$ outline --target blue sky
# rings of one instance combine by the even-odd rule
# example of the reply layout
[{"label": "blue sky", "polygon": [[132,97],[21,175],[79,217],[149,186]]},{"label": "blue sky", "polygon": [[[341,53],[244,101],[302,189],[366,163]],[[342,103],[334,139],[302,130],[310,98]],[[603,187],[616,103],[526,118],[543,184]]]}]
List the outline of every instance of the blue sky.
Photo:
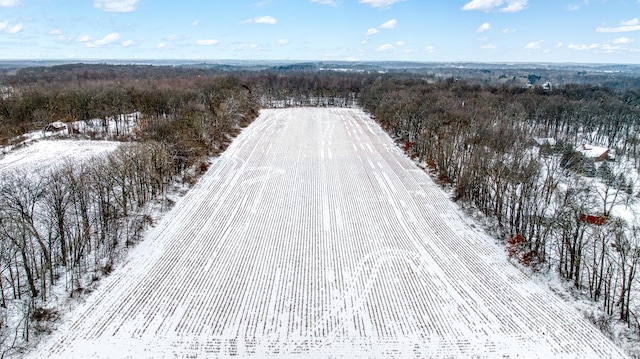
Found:
[{"label": "blue sky", "polygon": [[0,0],[0,59],[112,59],[277,60],[428,61],[628,63],[640,64],[640,0],[232,0]]}]

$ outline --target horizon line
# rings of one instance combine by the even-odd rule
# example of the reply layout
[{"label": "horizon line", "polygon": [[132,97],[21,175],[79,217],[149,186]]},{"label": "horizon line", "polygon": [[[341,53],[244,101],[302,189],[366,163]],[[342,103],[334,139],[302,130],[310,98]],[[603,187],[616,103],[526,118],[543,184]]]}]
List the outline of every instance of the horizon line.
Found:
[{"label": "horizon line", "polygon": [[569,61],[565,62],[551,61],[546,62],[526,61],[484,61],[462,60],[419,61],[415,60],[320,60],[264,59],[181,59],[169,58],[163,59],[153,58],[123,59],[113,58],[76,58],[72,59],[50,58],[43,58],[39,59],[0,59],[0,63],[17,62],[53,62],[71,64],[79,64],[85,62],[101,63],[110,62],[122,62],[138,64],[148,62],[175,62],[179,63],[224,64],[231,62],[250,63],[282,63],[293,64],[314,63],[367,64],[395,63],[400,64],[404,63],[411,64],[459,64],[516,65],[571,65],[594,66],[627,66],[640,67],[640,63],[617,63],[595,62],[579,62]]}]

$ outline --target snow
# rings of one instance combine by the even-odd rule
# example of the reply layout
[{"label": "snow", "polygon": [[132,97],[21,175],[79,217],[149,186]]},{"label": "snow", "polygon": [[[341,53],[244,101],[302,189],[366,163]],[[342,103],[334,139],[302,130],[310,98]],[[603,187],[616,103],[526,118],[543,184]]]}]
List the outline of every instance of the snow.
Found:
[{"label": "snow", "polygon": [[15,149],[0,157],[0,173],[5,173],[14,170],[20,170],[30,172],[37,170],[42,170],[44,174],[50,169],[63,163],[68,160],[76,162],[89,160],[96,156],[102,155],[116,149],[120,142],[108,141],[72,140],[41,140],[36,142],[32,142],[27,146]]},{"label": "snow", "polygon": [[585,144],[584,144],[578,149],[585,157],[590,158],[599,158],[607,153],[609,150],[608,148],[596,146]]},{"label": "snow", "polygon": [[[0,147],[0,159],[1,156],[24,146],[46,139],[53,139],[68,138],[74,135],[92,136],[96,138],[121,139],[135,135],[138,128],[138,123],[142,115],[138,112],[127,114],[123,114],[113,117],[108,117],[105,119],[94,119],[64,123],[60,121],[56,121],[46,125],[45,130],[37,131],[32,131],[12,139],[12,145]],[[49,131],[53,128],[62,128],[59,130]]]},{"label": "snow", "polygon": [[[134,112],[129,114],[121,114],[115,117],[108,117],[105,119],[96,118],[90,120],[76,121],[69,123],[73,133],[89,134],[91,133],[98,134],[109,137],[115,137],[133,134],[138,127],[138,121],[142,116],[140,112]],[[68,134],[68,130],[63,133]]]},{"label": "snow", "polygon": [[548,138],[534,138],[534,140],[538,146],[539,145],[542,146],[542,145],[546,145],[555,146],[557,142],[554,138],[546,137]]},{"label": "snow", "polygon": [[398,149],[378,125],[360,110],[298,108],[265,110],[212,165],[200,181],[129,254],[128,258],[84,303],[66,317],[60,329],[28,356],[33,358],[128,357],[140,358],[233,356],[342,357],[624,357],[624,353],[571,306],[514,266],[488,235],[473,227],[436,184]]}]

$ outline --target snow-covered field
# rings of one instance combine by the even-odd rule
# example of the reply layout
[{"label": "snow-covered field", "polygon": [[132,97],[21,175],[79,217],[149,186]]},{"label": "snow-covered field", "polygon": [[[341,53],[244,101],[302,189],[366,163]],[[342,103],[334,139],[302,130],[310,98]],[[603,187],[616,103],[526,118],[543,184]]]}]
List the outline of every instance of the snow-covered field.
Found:
[{"label": "snow-covered field", "polygon": [[51,167],[58,166],[68,160],[76,163],[92,159],[94,157],[103,155],[116,149],[120,142],[108,141],[72,140],[40,140],[42,141],[33,142],[26,146],[18,149],[14,149],[5,155],[0,157],[0,173],[6,173],[12,170],[20,170],[29,173],[36,171],[41,171],[46,174]]},{"label": "snow-covered field", "polygon": [[37,358],[129,357],[133,358],[242,356],[361,357],[559,357],[588,358],[623,357],[623,352],[569,305],[514,267],[489,236],[468,225],[437,185],[397,149],[390,138],[360,110],[295,108],[264,111],[212,165],[196,186],[149,233],[124,262],[79,308],[67,316],[59,331],[30,355]]}]

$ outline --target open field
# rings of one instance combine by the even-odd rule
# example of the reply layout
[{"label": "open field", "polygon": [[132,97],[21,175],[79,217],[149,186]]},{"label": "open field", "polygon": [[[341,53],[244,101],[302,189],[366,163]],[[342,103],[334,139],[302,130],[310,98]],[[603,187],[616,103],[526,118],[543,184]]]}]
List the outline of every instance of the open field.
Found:
[{"label": "open field", "polygon": [[358,109],[301,109],[265,110],[233,143],[194,187],[130,254],[128,258],[82,306],[68,316],[60,330],[31,355],[38,358],[125,357],[140,358],[248,355],[378,357],[394,356],[425,357],[623,357],[622,352],[570,306],[534,282],[507,261],[505,252],[493,244],[493,239],[470,227],[431,179],[396,148],[390,138],[370,119]]},{"label": "open field", "polygon": [[15,170],[22,171],[26,173],[34,173],[39,171],[43,174],[60,165],[67,161],[76,163],[88,160],[94,157],[106,154],[116,149],[120,142],[108,141],[68,140],[44,140],[32,143],[22,148],[15,149],[7,154],[0,157],[0,173],[8,173]]}]

